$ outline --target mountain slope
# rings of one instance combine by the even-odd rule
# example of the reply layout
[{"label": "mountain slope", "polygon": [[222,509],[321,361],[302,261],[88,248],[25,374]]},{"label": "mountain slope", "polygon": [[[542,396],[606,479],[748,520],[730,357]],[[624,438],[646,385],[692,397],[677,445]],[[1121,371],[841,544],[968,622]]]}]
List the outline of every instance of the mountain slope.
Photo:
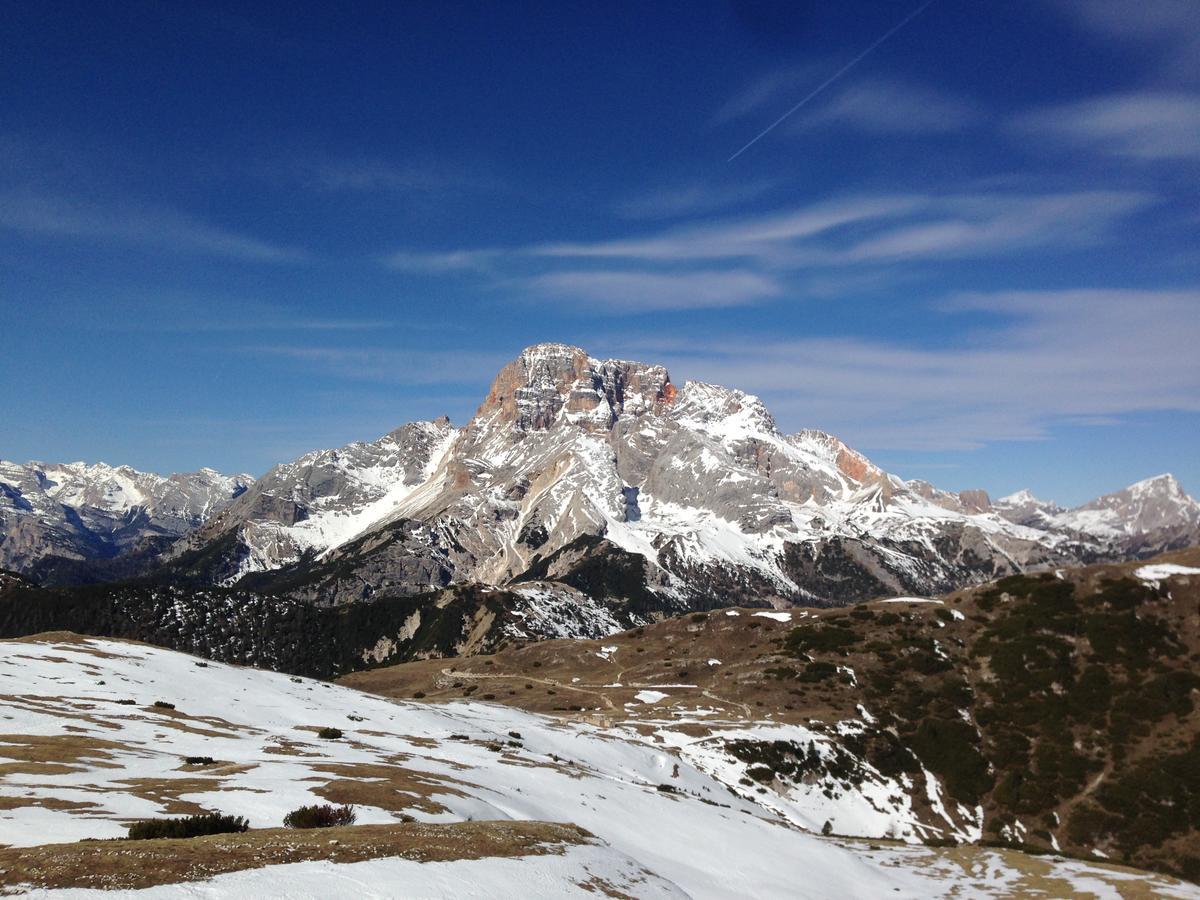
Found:
[{"label": "mountain slope", "polygon": [[[339,449],[314,451],[290,463],[276,466],[201,528],[168,551],[167,560],[189,559],[189,574],[207,583],[230,584],[249,573],[280,568],[313,553],[327,551],[374,527],[429,478],[457,433],[446,419],[433,422],[407,424],[372,442],[350,444]],[[216,554],[202,552],[212,544],[235,534],[236,546]],[[425,586],[438,586],[432,578]]]},{"label": "mountain slope", "polygon": [[671,619],[596,641],[546,642],[469,659],[417,662],[348,675],[342,683],[392,696],[449,700],[477,696],[595,726],[631,729],[677,752],[730,787],[805,828],[871,837],[999,843],[1128,862],[1200,879],[1200,678],[1194,671],[1200,640],[1195,612],[1200,601],[1200,551],[1192,549],[1154,562],[1096,566],[1036,576],[1015,576],[938,599],[890,598],[844,610],[726,610]]},{"label": "mountain slope", "polygon": [[[962,865],[933,849],[862,845],[806,834],[755,800],[731,794],[721,781],[664,745],[631,732],[602,731],[492,704],[463,702],[435,706],[391,701],[325,683],[217,664],[141,645],[56,635],[0,644],[0,682],[19,684],[19,691],[0,695],[8,776],[0,788],[0,841],[21,847],[68,839],[118,837],[129,820],[213,809],[249,818],[251,833],[214,840],[269,841],[286,811],[313,802],[353,803],[364,825],[386,826],[410,816],[417,839],[420,824],[485,820],[474,831],[493,835],[499,820],[565,823],[540,829],[540,841],[557,840],[562,854],[526,851],[517,869],[483,853],[488,865],[451,862],[436,894],[467,883],[472,874],[511,885],[515,876],[533,894],[591,871],[590,887],[602,891],[628,885],[637,896],[732,897],[925,896],[946,894],[976,882],[982,872],[1000,894],[1029,888],[1030,864],[995,852]],[[260,896],[322,895],[363,877],[362,895],[411,895],[443,868],[440,863],[353,862],[359,839],[352,828],[325,842],[326,859],[218,875],[204,884],[155,888],[151,896],[245,893]],[[1061,895],[1092,885],[1132,884],[1162,896],[1196,896],[1191,886],[1150,875],[1062,861],[1032,863]],[[104,842],[95,852],[153,853],[152,849]],[[312,841],[297,836],[292,853],[311,860]],[[334,725],[345,733],[341,739],[322,739],[317,730]],[[442,857],[464,855],[462,843],[437,850]],[[539,841],[537,826],[514,830]]]},{"label": "mountain slope", "polygon": [[784,435],[758,397],[694,380],[678,388],[661,365],[593,358],[576,346],[541,344],[529,348],[500,372],[474,417],[460,429],[442,420],[407,424],[375,441],[315,452],[274,468],[257,482],[203,472],[166,479],[108,467],[0,467],[0,563],[49,584],[148,576],[161,583],[207,588],[232,586],[321,605],[430,594],[452,585],[480,584],[512,588],[532,582],[557,584],[625,627],[684,610],[729,605],[843,605],[886,594],[937,593],[1007,575],[1064,565],[1139,557],[1200,542],[1200,506],[1169,476],[1159,476],[1068,511],[1024,492],[992,502],[984,491],[950,492],[888,474],[833,436],[812,429]]},{"label": "mountain slope", "polygon": [[[796,603],[843,604],[889,593],[933,593],[1035,568],[1126,556],[1195,540],[1200,530],[1200,507],[1173,484],[1168,503],[1150,488],[1089,518],[1086,510],[1058,520],[1047,510],[1026,511],[1013,502],[992,505],[983,491],[954,494],[889,475],[830,435],[811,430],[785,435],[756,396],[695,381],[677,389],[662,366],[593,358],[580,348],[544,343],[529,348],[500,372],[474,418],[459,431],[444,423],[411,425],[400,443],[408,463],[389,488],[361,492],[353,479],[324,477],[320,491],[312,488],[310,457],[276,470],[211,523],[172,551],[175,574],[228,584],[241,577],[253,586],[322,604],[425,591],[461,581],[505,585],[531,578],[569,583],[598,601],[616,605],[627,624],[647,615],[740,602],[784,607]],[[377,445],[354,445],[375,461]]]},{"label": "mountain slope", "polygon": [[254,483],[249,475],[225,476],[211,469],[165,476],[140,472],[129,467],[79,463],[56,465],[33,462],[22,465],[0,460],[0,567],[23,571],[48,582],[90,580],[96,567],[90,565],[129,555],[151,556],[181,535],[195,528]]}]

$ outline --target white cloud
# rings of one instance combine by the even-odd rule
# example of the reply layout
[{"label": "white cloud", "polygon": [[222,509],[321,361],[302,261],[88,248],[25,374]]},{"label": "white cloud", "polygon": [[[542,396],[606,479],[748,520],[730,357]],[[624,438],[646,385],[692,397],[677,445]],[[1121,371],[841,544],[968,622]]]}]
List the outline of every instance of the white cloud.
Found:
[{"label": "white cloud", "polygon": [[382,261],[386,267],[403,272],[436,274],[460,271],[483,270],[504,251],[485,249],[467,249],[437,252],[399,250],[385,256]]},{"label": "white cloud", "polygon": [[1200,360],[1193,349],[1200,344],[1200,291],[1076,290],[972,295],[947,306],[946,315],[958,310],[988,311],[1007,320],[955,346],[929,348],[893,341],[856,338],[775,341],[768,335],[689,348],[667,345],[656,360],[667,363],[673,373],[731,385],[762,394],[785,427],[821,426],[857,446],[871,449],[962,450],[997,441],[1041,439],[1057,424],[1112,420],[1128,414],[1169,410],[1200,412]]},{"label": "white cloud", "polygon": [[0,194],[0,227],[28,234],[98,240],[159,247],[180,251],[275,263],[304,261],[306,254],[298,249],[277,245],[252,237],[216,227],[189,216],[168,209],[126,206],[105,206],[82,202],[61,197],[14,190]]},{"label": "white cloud", "polygon": [[1065,10],[1091,32],[1103,38],[1124,44],[1137,43],[1152,50],[1151,59],[1165,77],[1191,79],[1200,76],[1200,4],[1192,0],[1101,0],[1052,0],[1053,4]]},{"label": "white cloud", "polygon": [[937,134],[961,130],[980,121],[981,115],[979,109],[966,101],[936,90],[895,80],[867,79],[851,83],[836,93],[825,103],[796,120],[795,129],[800,131],[829,126],[845,127],[871,133],[908,134]]},{"label": "white cloud", "polygon": [[504,250],[489,248],[430,253],[402,250],[387,258],[384,263],[399,270],[435,273],[476,270],[498,286],[514,287],[553,299],[574,299],[601,306],[605,312],[638,312],[655,309],[700,309],[743,305],[785,296],[829,296],[830,286],[854,281],[861,286],[877,280],[882,271],[895,281],[913,273],[915,264],[952,260],[994,258],[1020,251],[1054,252],[1103,240],[1117,223],[1154,202],[1154,197],[1137,192],[1087,191],[1036,194],[999,190],[958,194],[864,195],[840,198],[791,210],[663,228],[633,236],[585,242],[543,244]]},{"label": "white cloud", "polygon": [[1119,220],[1152,202],[1149,196],[1134,192],[1087,191],[1055,194],[990,193],[986,194],[865,196],[846,198],[790,211],[662,231],[638,237],[593,242],[544,245],[528,249],[532,255],[559,258],[606,258],[635,260],[646,263],[756,259],[783,268],[854,265],[869,262],[991,255],[1036,243],[1053,247],[1094,239]]},{"label": "white cloud", "polygon": [[462,351],[427,351],[386,348],[340,347],[292,345],[257,345],[238,348],[241,352],[278,358],[337,377],[356,380],[415,385],[488,383],[509,359],[505,355]]},{"label": "white cloud", "polygon": [[796,97],[804,94],[828,74],[823,67],[812,64],[808,66],[775,71],[757,77],[728,99],[713,115],[710,124],[717,126],[769,111],[774,107],[785,101],[795,102]]},{"label": "white cloud", "polygon": [[695,183],[646,191],[627,198],[616,205],[616,212],[623,217],[633,219],[651,219],[668,218],[708,212],[736,206],[758,199],[778,186],[777,182],[764,180],[744,184],[718,185]]},{"label": "white cloud", "polygon": [[[985,116],[978,104],[936,88],[893,77],[848,78],[845,83],[810,105],[790,123],[790,131],[803,134],[819,128],[838,127],[879,134],[939,134],[959,130],[979,122]],[[836,66],[831,63],[823,69],[813,66],[800,70],[786,70],[760,77],[726,102],[712,119],[712,124],[719,125],[753,116],[772,119],[788,109],[823,81]]]},{"label": "white cloud", "polygon": [[1016,119],[1015,126],[1019,132],[1042,137],[1057,143],[1094,149],[1114,155],[1146,160],[1200,159],[1200,95],[1178,93],[1140,92],[1094,98],[1036,111]]},{"label": "white cloud", "polygon": [[1033,245],[1059,247],[1090,242],[1100,236],[1116,221],[1146,206],[1149,198],[1140,193],[1095,191],[1025,196],[985,195],[950,197],[929,205],[930,216],[916,223],[901,225],[859,242],[843,251],[842,258],[845,262],[881,261],[905,259],[941,259],[986,256]]},{"label": "white cloud", "polygon": [[408,193],[435,193],[440,196],[452,191],[463,190],[493,190],[500,187],[499,182],[486,174],[459,164],[451,163],[430,164],[418,162],[401,163],[377,158],[354,158],[335,160],[304,160],[294,165],[302,178],[318,189],[329,191]]},{"label": "white cloud", "polygon": [[916,210],[924,203],[923,198],[911,196],[868,196],[842,199],[781,213],[774,213],[669,229],[641,236],[593,242],[548,244],[529,248],[528,252],[537,256],[565,258],[622,258],[653,262],[669,262],[775,256],[795,242],[814,237],[851,224],[890,219]]},{"label": "white cloud", "polygon": [[778,295],[783,290],[773,278],[755,272],[738,270],[720,270],[671,273],[632,271],[572,271],[548,273],[528,279],[525,283],[550,299],[569,299],[597,305],[599,311],[647,312],[661,310],[716,308],[743,305]]}]

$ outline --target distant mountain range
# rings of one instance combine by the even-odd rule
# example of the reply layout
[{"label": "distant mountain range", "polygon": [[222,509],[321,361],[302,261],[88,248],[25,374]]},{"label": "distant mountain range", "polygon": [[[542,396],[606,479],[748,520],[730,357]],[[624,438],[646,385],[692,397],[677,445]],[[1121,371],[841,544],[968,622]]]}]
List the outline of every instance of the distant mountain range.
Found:
[{"label": "distant mountain range", "polygon": [[992,502],[984,491],[953,493],[889,474],[831,435],[811,430],[784,435],[758,397],[693,380],[678,388],[661,365],[595,359],[578,347],[542,343],[529,348],[500,372],[474,418],[460,429],[443,420],[404,425],[377,441],[313,452],[255,479],[206,471],[166,478],[109,466],[0,464],[0,565],[51,585],[138,575],[179,584],[252,590],[322,605],[421,594],[469,582],[567,598],[585,596],[626,625],[661,613],[732,605],[843,605],[882,595],[939,593],[1030,569],[1144,556],[1200,542],[1200,505],[1167,474],[1068,510],[1021,492]]},{"label": "distant mountain range", "polygon": [[137,471],[127,466],[89,465],[82,462],[59,464],[31,462],[22,465],[0,460],[0,566],[51,581],[90,580],[133,570],[133,559],[145,566],[174,541],[202,524],[255,482],[250,475],[227,476],[206,468],[197,472],[165,476]]}]

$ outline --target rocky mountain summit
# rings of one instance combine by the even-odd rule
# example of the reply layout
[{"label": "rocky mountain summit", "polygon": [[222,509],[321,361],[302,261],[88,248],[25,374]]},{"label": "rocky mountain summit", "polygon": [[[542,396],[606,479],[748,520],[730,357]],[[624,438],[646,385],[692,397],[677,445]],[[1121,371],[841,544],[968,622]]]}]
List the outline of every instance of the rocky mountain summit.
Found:
[{"label": "rocky mountain summit", "polygon": [[1135,483],[1124,489],[1098,498],[1073,509],[1063,509],[1054,503],[1040,500],[1025,490],[995,502],[995,507],[1004,517],[1035,527],[1087,537],[1108,547],[1113,555],[1145,555],[1194,543],[1200,530],[1200,504],[1184,492],[1178,481],[1171,474],[1164,474]]},{"label": "rocky mountain summit", "polygon": [[95,564],[109,562],[123,556],[156,554],[180,536],[193,530],[254,483],[250,475],[227,476],[210,469],[166,476],[138,471],[130,467],[83,463],[51,464],[36,462],[20,464],[0,460],[0,566],[52,580],[74,580],[95,574]]},{"label": "rocky mountain summit", "polygon": [[409,424],[374,442],[314,453],[272,471],[166,555],[174,575],[204,583],[251,587],[327,604],[424,592],[467,581],[493,585],[565,585],[618,608],[625,622],[645,613],[741,603],[838,605],[893,593],[931,594],[1035,568],[1147,553],[1195,542],[1200,531],[1200,507],[1170,479],[1154,479],[1072,511],[1017,496],[992,503],[984,491],[952,493],[886,473],[835,437],[812,429],[785,435],[757,396],[693,380],[678,388],[661,365],[594,358],[578,347],[540,343],[503,368],[474,417],[460,430],[443,421]]},{"label": "rocky mountain summit", "polygon": [[176,584],[249,590],[325,605],[429,594],[464,583],[507,588],[541,607],[587,598],[604,629],[672,611],[728,605],[841,605],[888,594],[931,594],[1038,568],[1143,556],[1200,542],[1200,506],[1169,475],[1151,479],[1070,510],[1023,492],[992,502],[985,491],[951,492],[887,473],[831,435],[811,429],[785,435],[757,396],[695,380],[677,387],[661,365],[594,358],[576,346],[539,343],[502,368],[473,418],[459,429],[444,419],[406,424],[377,440],[314,452],[274,468],[259,480],[207,471],[165,478],[104,466],[0,465],[0,564],[44,583],[103,580],[137,574]]}]

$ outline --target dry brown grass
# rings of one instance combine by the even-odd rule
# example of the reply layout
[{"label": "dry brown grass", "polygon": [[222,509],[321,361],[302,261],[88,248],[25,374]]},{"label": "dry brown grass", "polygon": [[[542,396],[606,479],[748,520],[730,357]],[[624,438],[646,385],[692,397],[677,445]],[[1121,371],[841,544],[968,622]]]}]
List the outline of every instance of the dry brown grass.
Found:
[{"label": "dry brown grass", "polygon": [[[24,773],[29,774],[59,774],[87,767],[118,767],[111,761],[114,751],[124,751],[123,745],[95,737],[75,734],[45,735],[3,734],[0,738],[0,756],[13,761],[0,765],[0,774]],[[6,698],[0,696],[0,703],[7,702]]]},{"label": "dry brown grass", "polygon": [[206,879],[215,875],[272,865],[317,860],[347,863],[395,856],[417,861],[445,861],[558,853],[568,846],[588,842],[592,835],[576,826],[536,822],[499,821],[434,824],[417,823],[355,826],[302,831],[279,828],[185,839],[92,841],[25,848],[0,849],[0,884],[52,888],[132,889]]},{"label": "dry brown grass", "polygon": [[1081,900],[1094,900],[1101,895],[1082,890],[1078,884],[1054,869],[1063,865],[1087,866],[1087,880],[1101,883],[1124,900],[1158,900],[1168,888],[1185,889],[1186,885],[1177,879],[1123,866],[1090,860],[1084,863],[1077,863],[1056,858],[1032,855],[1015,850],[969,845],[945,848],[904,845],[879,840],[836,839],[838,843],[868,855],[882,848],[899,853],[881,860],[885,866],[907,869],[919,869],[962,885],[947,896],[962,896],[968,893],[972,884],[984,885],[990,882],[989,872],[1002,869],[1014,876],[1008,883],[1009,897],[1069,897]]},{"label": "dry brown grass", "polygon": [[[753,615],[756,610],[740,610],[738,617],[716,612],[697,622],[690,614],[596,641],[547,641],[487,656],[414,662],[351,674],[340,680],[350,687],[399,699],[409,699],[420,693],[426,702],[465,699],[490,701],[565,718],[586,720],[601,725],[638,718],[658,719],[700,708],[718,711],[716,719],[757,720],[804,723],[813,717],[828,721],[857,715],[854,693],[837,687],[808,689],[803,699],[789,693],[787,685],[764,675],[764,670],[780,663],[774,656],[778,643],[801,618],[787,624]],[[634,696],[641,690],[661,688],[670,697],[656,704],[640,704]],[[598,656],[605,645],[619,647],[609,661]],[[809,610],[814,619],[840,612]],[[708,659],[720,659],[721,665],[708,665]],[[705,734],[705,725],[690,730]],[[664,687],[676,684],[695,685],[691,687]]]},{"label": "dry brown grass", "polygon": [[467,796],[454,785],[463,783],[454,779],[411,770],[397,765],[365,763],[332,763],[313,767],[315,772],[335,777],[320,786],[312,788],[314,793],[334,804],[373,806],[395,812],[402,812],[414,809],[431,814],[446,812],[446,808],[432,798],[436,795]]}]

